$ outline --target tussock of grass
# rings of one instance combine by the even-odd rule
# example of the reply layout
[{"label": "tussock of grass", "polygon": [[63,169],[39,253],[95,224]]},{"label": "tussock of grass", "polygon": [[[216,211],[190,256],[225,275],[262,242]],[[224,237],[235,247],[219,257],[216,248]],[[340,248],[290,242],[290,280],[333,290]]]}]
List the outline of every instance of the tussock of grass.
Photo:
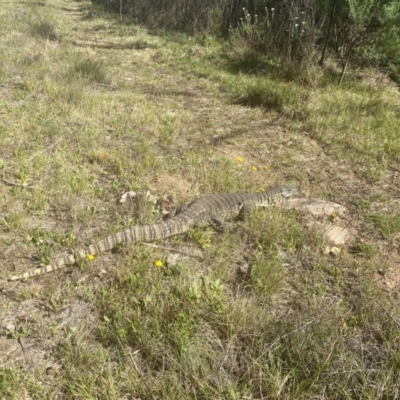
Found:
[{"label": "tussock of grass", "polygon": [[372,257],[377,254],[378,254],[378,250],[376,246],[370,243],[356,243],[351,249],[351,251],[355,254],[362,255],[368,257]]},{"label": "tussock of grass", "polygon": [[317,87],[324,83],[325,79],[323,72],[317,66],[317,61],[318,55],[304,59],[302,63],[291,63],[267,57],[256,51],[250,50],[246,44],[241,42],[231,44],[235,42],[235,38],[230,38],[230,44],[224,46],[222,54],[216,59],[220,66],[235,74],[242,73],[262,77],[268,77],[273,79],[276,84],[278,81],[291,82],[302,86]]},{"label": "tussock of grass", "polygon": [[289,116],[299,111],[303,106],[308,96],[304,89],[301,88],[295,84],[290,84],[282,83],[278,84],[274,81],[260,78],[261,79],[254,79],[245,86],[241,88],[243,93],[237,93],[238,99],[238,103],[246,105],[264,107],[267,109],[276,111]]},{"label": "tussock of grass", "polygon": [[32,36],[39,38],[55,41],[58,37],[55,23],[47,18],[40,18],[34,20],[30,22],[30,32]]},{"label": "tussock of grass", "polygon": [[400,232],[400,215],[392,215],[385,213],[375,213],[367,216],[366,218],[373,223],[374,231],[380,234],[385,238],[389,238],[391,236]]},{"label": "tussock of grass", "polygon": [[82,78],[87,80],[90,82],[94,82],[104,84],[110,84],[111,80],[107,74],[106,69],[102,62],[93,58],[92,58],[78,52],[75,56],[67,76],[69,80],[73,81],[76,79]]}]

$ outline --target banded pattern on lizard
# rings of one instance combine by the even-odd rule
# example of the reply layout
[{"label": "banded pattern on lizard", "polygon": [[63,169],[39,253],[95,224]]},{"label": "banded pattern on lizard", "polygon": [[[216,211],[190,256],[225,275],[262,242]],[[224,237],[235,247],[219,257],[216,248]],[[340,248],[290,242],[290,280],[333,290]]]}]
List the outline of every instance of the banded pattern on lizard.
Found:
[{"label": "banded pattern on lizard", "polygon": [[245,194],[238,193],[209,195],[195,200],[189,204],[179,207],[167,220],[157,223],[141,226],[135,226],[120,232],[111,235],[75,252],[75,254],[66,255],[58,258],[50,265],[20,274],[12,276],[9,280],[20,280],[55,271],[75,263],[77,259],[82,259],[90,255],[95,255],[113,249],[118,243],[154,242],[175,235],[185,233],[195,226],[203,226],[209,224],[219,226],[220,222],[235,215],[244,218],[256,207],[265,207],[282,203],[287,198],[299,192],[296,187],[284,186],[278,186],[264,192]]}]

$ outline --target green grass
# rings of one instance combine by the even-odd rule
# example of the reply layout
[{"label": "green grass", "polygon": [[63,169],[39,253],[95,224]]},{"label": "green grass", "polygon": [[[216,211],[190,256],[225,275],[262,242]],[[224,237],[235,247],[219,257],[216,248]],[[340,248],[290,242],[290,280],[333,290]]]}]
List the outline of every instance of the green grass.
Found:
[{"label": "green grass", "polygon": [[31,21],[30,26],[30,32],[33,37],[37,37],[39,38],[51,40],[53,41],[57,39],[57,33],[55,23],[51,21],[44,19],[39,19]]},{"label": "green grass", "polygon": [[106,69],[101,61],[96,60],[88,57],[80,53],[77,53],[70,69],[67,74],[67,80],[73,82],[77,79],[85,79],[92,82],[103,84],[109,84],[111,80],[107,75]]},{"label": "green grass", "polygon": [[[368,83],[374,79],[374,71],[367,71],[363,74],[350,73],[343,86],[337,86],[337,75],[331,76],[328,72],[325,76],[315,67],[306,63],[302,66],[286,65],[258,55],[256,60],[249,58],[247,53],[233,50],[228,46],[223,47],[211,40],[206,42],[201,40],[196,43],[188,42],[185,56],[195,49],[196,56],[187,57],[187,68],[200,77],[216,80],[220,88],[230,96],[234,102],[252,107],[257,106],[277,112],[290,118],[287,122],[292,129],[307,130],[310,135],[321,143],[329,154],[339,159],[343,157],[354,160],[354,168],[371,181],[377,181],[382,177],[390,166],[399,162],[400,141],[396,128],[400,122],[400,113],[398,93],[394,84],[386,83],[380,86]],[[176,50],[178,54],[182,51],[180,43]],[[358,82],[364,78],[364,82]]]},{"label": "green grass", "polygon": [[[399,287],[384,284],[396,267],[399,231],[397,185],[399,96],[392,88],[372,87],[365,81],[357,81],[351,71],[342,87],[334,86],[330,76],[256,57],[246,61],[211,38],[187,38],[174,34],[148,34],[145,28],[118,22],[118,16],[110,16],[87,2],[6,2],[0,12],[0,146],[1,199],[0,238],[2,297],[0,312],[0,398],[219,399],[394,399],[399,397]],[[124,228],[161,220],[162,211],[206,194],[221,192],[248,192],[283,183],[300,185],[304,196],[333,200],[348,208],[343,220],[356,237],[337,256],[325,255],[322,235],[311,230],[313,220],[308,214],[276,208],[255,211],[247,221],[232,221],[222,233],[209,228],[197,228],[151,247],[141,244],[122,246],[56,272],[24,282],[7,282],[8,276],[47,264],[60,256]],[[120,202],[122,195],[129,191],[141,192],[137,198]]]},{"label": "green grass", "polygon": [[387,213],[374,213],[367,216],[366,219],[373,223],[373,228],[375,232],[381,235],[385,238],[389,237],[400,232],[400,215],[391,215]]}]

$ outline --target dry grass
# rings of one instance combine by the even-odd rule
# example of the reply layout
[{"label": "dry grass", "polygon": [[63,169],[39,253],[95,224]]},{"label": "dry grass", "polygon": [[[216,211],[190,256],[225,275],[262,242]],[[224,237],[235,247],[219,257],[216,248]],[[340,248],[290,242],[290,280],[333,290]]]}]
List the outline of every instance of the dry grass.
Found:
[{"label": "dry grass", "polygon": [[[399,220],[397,153],[398,92],[357,83],[341,89],[323,83],[311,90],[294,83],[269,79],[258,87],[259,77],[228,70],[219,45],[210,40],[201,43],[149,35],[142,28],[122,25],[85,2],[6,2],[0,13],[0,147],[1,197],[0,242],[1,276],[0,398],[109,399],[337,399],[352,398],[395,399],[399,397],[399,299],[398,272]],[[253,190],[282,183],[299,184],[305,195],[334,200],[348,208],[347,221],[358,233],[354,243],[339,256],[324,255],[322,238],[309,229],[307,218],[300,213],[275,209],[256,211],[248,222],[232,224],[224,234],[201,228],[151,247],[143,245],[123,246],[89,261],[25,282],[7,282],[7,277],[53,260],[61,253],[130,226],[160,219],[162,209],[194,198],[208,193]],[[133,190],[145,193],[148,188],[160,201],[157,207],[144,196],[138,201],[119,202],[123,193]],[[41,19],[41,26],[52,26],[57,37],[32,32],[32,21]]]}]

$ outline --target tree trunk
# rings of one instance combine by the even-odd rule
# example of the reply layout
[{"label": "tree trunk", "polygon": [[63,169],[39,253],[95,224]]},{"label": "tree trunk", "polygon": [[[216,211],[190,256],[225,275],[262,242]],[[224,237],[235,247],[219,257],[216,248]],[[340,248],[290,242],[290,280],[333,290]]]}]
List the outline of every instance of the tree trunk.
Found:
[{"label": "tree trunk", "polygon": [[320,62],[319,60],[319,64],[322,68],[324,66],[324,62],[325,54],[326,50],[330,35],[330,33],[333,21],[337,0],[333,0],[331,10],[330,17],[329,21],[328,28],[324,45],[322,52]]}]

